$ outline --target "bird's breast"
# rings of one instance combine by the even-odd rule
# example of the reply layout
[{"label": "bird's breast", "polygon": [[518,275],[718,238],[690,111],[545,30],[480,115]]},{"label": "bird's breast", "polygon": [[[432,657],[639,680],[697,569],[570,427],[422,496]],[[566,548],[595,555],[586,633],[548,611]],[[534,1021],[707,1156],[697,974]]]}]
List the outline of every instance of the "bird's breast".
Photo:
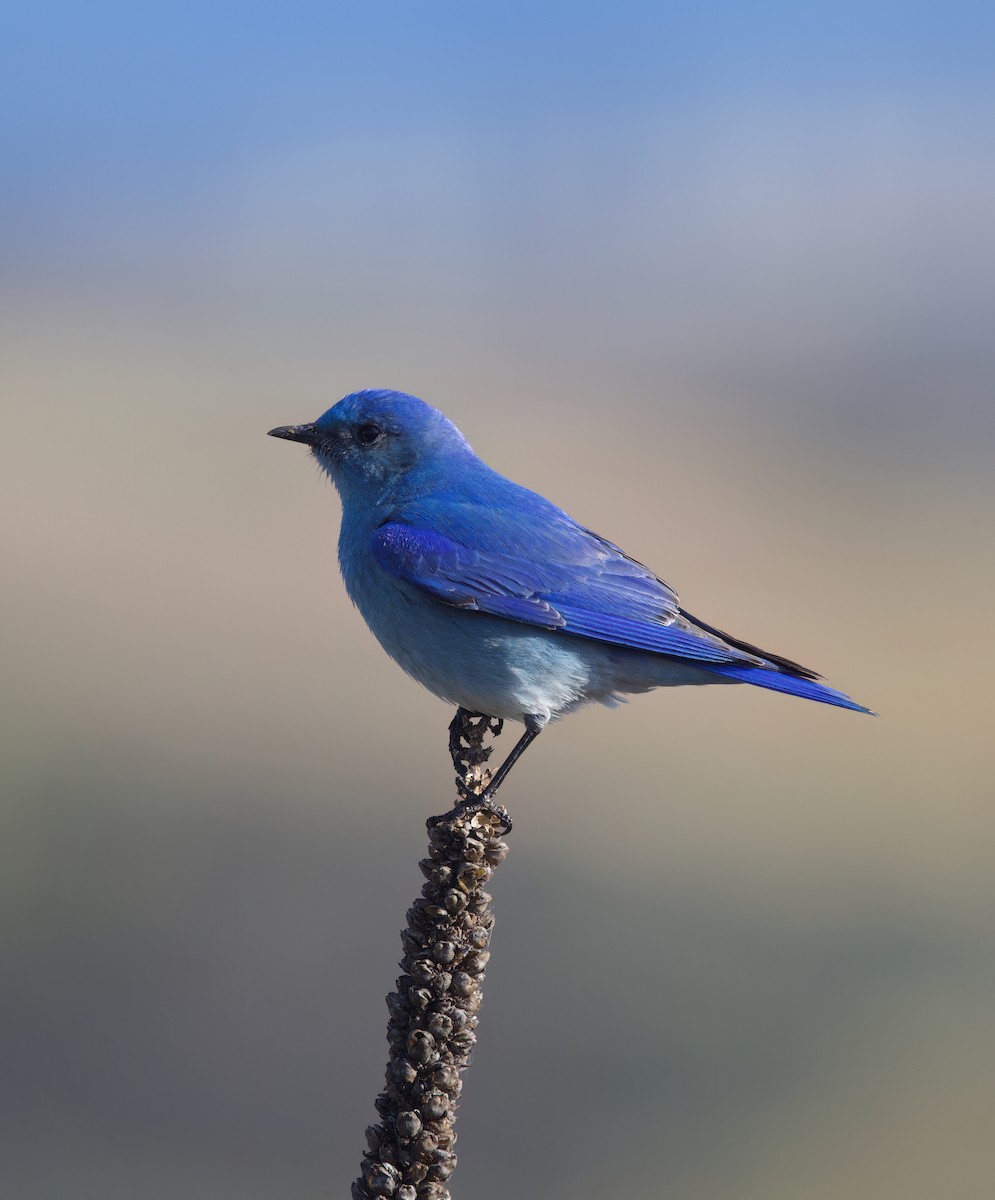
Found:
[{"label": "bird's breast", "polygon": [[555,638],[545,631],[445,604],[392,577],[364,550],[369,540],[345,537],[340,540],[339,559],[346,590],[382,647],[411,676],[443,700],[496,717],[521,720],[528,714],[547,720],[585,700],[592,680],[589,650],[572,639]]}]

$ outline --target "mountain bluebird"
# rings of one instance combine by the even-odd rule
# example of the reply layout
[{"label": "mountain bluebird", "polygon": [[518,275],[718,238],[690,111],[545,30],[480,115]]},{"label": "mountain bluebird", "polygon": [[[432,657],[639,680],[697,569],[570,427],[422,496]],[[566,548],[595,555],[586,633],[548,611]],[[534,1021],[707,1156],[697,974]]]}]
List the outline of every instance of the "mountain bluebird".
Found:
[{"label": "mountain bluebird", "polygon": [[518,757],[549,722],[591,701],[615,705],[626,695],[662,686],[745,683],[861,712],[871,711],[821,682],[815,672],[711,627],[681,609],[676,591],[612,543],[580,525],[545,498],[506,479],[479,460],[458,428],[437,410],[414,396],[387,390],[366,390],[347,396],[312,423],[275,428],[270,435],[305,444],[339,490],[343,509],[337,555],[348,594],[387,653],[411,676],[458,710],[454,723],[473,714],[523,722],[526,731],[483,795],[489,802]]}]

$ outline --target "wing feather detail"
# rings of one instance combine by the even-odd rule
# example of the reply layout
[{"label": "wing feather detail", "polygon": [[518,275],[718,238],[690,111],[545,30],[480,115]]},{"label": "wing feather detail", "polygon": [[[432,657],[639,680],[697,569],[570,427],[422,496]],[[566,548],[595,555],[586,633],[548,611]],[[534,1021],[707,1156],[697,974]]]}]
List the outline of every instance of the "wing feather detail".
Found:
[{"label": "wing feather detail", "polygon": [[648,582],[656,578],[610,545],[575,527],[595,545],[588,562],[538,564],[515,554],[470,548],[438,532],[391,521],[378,528],[370,546],[375,562],[397,580],[443,603],[461,609],[480,612],[525,624],[617,646],[710,664],[761,663],[757,657],[696,628],[670,609],[671,589],[659,582],[656,595]]}]

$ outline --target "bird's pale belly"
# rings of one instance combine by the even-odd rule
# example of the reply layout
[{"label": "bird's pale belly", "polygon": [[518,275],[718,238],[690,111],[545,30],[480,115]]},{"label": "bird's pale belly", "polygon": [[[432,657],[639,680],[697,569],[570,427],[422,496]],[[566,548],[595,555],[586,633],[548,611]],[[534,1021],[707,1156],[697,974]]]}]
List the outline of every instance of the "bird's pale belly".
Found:
[{"label": "bird's pale belly", "polygon": [[721,682],[720,678],[699,668],[667,660],[660,656],[625,650],[446,605],[387,582],[376,568],[345,579],[351,596],[382,647],[412,677],[440,698],[469,710],[520,721],[529,715],[543,724],[588,702],[617,703],[626,692],[641,692],[657,686]]},{"label": "bird's pale belly", "polygon": [[440,698],[473,711],[507,719],[522,720],[529,714],[543,723],[585,701],[587,691],[595,682],[585,654],[573,652],[563,638],[554,642],[550,634],[479,613],[444,607],[432,601],[411,600],[401,595],[399,603],[386,611],[379,605],[371,615],[360,609],[380,644],[408,674]]}]

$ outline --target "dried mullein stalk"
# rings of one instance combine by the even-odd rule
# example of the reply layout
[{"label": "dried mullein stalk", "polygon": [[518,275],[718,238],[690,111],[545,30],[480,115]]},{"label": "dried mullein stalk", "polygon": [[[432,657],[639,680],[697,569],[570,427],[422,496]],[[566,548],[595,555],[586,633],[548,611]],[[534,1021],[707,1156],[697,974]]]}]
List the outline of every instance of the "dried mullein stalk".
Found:
[{"label": "dried mullein stalk", "polygon": [[394,1200],[449,1200],[448,1180],[456,1164],[454,1122],[461,1089],[461,1073],[467,1065],[473,1048],[492,924],[491,897],[483,888],[508,851],[501,837],[509,826],[499,813],[464,800],[453,812],[429,820],[429,856],[419,864],[427,882],[407,914],[407,926],[402,932],[403,956],[396,991],[387,996],[389,1057],[385,1089],[375,1101],[380,1120],[366,1130],[368,1144],[361,1175],[351,1188],[354,1200],[390,1197]]}]

